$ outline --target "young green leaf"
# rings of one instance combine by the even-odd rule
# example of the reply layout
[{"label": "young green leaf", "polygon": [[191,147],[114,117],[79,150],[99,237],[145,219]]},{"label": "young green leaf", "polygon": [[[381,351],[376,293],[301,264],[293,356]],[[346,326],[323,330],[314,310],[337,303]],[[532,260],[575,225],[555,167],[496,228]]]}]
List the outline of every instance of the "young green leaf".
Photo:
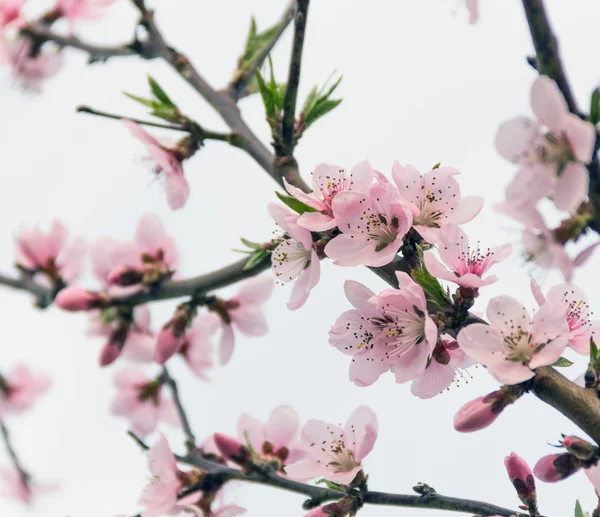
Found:
[{"label": "young green leaf", "polygon": [[245,271],[253,268],[264,261],[269,257],[269,253],[263,250],[256,250],[250,257],[242,269]]},{"label": "young green leaf", "polygon": [[551,366],[558,367],[568,367],[574,364],[573,362],[563,357],[561,357]]},{"label": "young green leaf", "polygon": [[421,267],[412,271],[411,275],[413,279],[430,297],[434,302],[441,306],[450,305],[451,301],[447,293],[436,278],[429,273],[424,264],[423,256],[423,252],[420,246],[417,246],[417,252],[421,263]]},{"label": "young green leaf", "polygon": [[341,103],[343,99],[339,99],[335,100],[326,100],[320,103],[311,110],[306,116],[305,121],[306,127],[308,127],[314,123],[317,120],[326,114],[331,111]]},{"label": "young green leaf", "polygon": [[160,102],[164,106],[172,108],[176,107],[175,105],[164,91],[154,79],[148,74],[148,82],[151,89],[152,93],[156,100]]},{"label": "young green leaf", "polygon": [[583,511],[581,504],[580,504],[579,500],[576,501],[575,510],[575,517],[586,517],[586,516]]},{"label": "young green leaf", "polygon": [[600,121],[600,88],[596,88],[593,92],[591,98],[589,119],[591,123],[596,124]]},{"label": "young green leaf", "polygon": [[248,240],[244,238],[240,238],[243,244],[249,248],[256,249],[256,250],[261,249],[263,249],[263,245],[262,244],[253,242]]},{"label": "young green leaf", "polygon": [[329,489],[344,493],[344,491],[340,485],[334,482],[328,480],[324,478],[322,478],[317,481],[316,480],[316,484],[325,484]]},{"label": "young green leaf", "polygon": [[271,91],[265,81],[263,77],[259,71],[257,71],[256,76],[259,89],[265,108],[267,117],[270,119],[275,119],[275,102]]},{"label": "young green leaf", "polygon": [[123,92],[126,96],[137,102],[153,109],[160,106],[162,105],[153,100],[143,98],[126,92]]},{"label": "young green leaf", "polygon": [[317,210],[290,196],[284,195],[278,192],[276,192],[277,197],[287,206],[294,211],[300,215],[306,212],[316,212]]}]

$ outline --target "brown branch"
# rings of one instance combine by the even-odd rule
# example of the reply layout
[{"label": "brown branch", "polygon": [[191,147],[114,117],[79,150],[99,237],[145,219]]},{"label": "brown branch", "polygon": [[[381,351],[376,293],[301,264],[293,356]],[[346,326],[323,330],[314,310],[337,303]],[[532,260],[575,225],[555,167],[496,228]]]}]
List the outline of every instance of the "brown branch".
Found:
[{"label": "brown branch", "polygon": [[18,279],[12,278],[6,275],[0,274],[0,285],[4,285],[15,289],[20,290],[34,294],[37,298],[36,305],[41,308],[47,308],[52,302],[55,294],[52,289],[41,285],[37,283],[32,279],[27,277],[22,277]]},{"label": "brown branch", "polygon": [[189,451],[193,451],[196,447],[196,440],[182,403],[180,397],[176,381],[171,377],[166,367],[163,367],[161,378],[162,382],[168,385],[171,391],[182,425],[186,438],[186,446]]},{"label": "brown branch", "polygon": [[0,420],[0,429],[6,449],[12,462],[14,467],[18,473],[24,486],[29,490],[29,485],[31,477],[29,473],[25,469],[22,464],[12,444],[9,431],[4,422]]},{"label": "brown branch", "polygon": [[296,104],[300,79],[302,55],[309,4],[309,0],[298,0],[295,18],[295,29],[287,83],[283,106],[282,135],[282,142],[285,155],[292,157],[296,142],[295,135],[295,120]]},{"label": "brown branch", "polygon": [[[344,496],[338,491],[298,482],[271,472],[256,472],[245,474],[239,470],[226,467],[203,458],[200,453],[193,453],[183,458],[177,458],[182,462],[197,467],[206,472],[220,475],[223,480],[237,480],[270,486],[304,495],[310,497],[309,506],[312,508],[325,502],[339,499]],[[524,517],[526,515],[504,508],[478,501],[449,497],[438,494],[434,491],[425,495],[406,495],[367,491],[364,496],[364,503],[371,505],[382,505],[402,507],[437,509],[488,516],[498,515],[507,517],[514,516]],[[192,492],[188,490],[186,495]]]},{"label": "brown branch", "polygon": [[296,7],[296,0],[292,0],[278,23],[278,28],[271,39],[261,50],[256,56],[253,63],[242,73],[236,76],[227,87],[226,91],[231,97],[236,102],[243,97],[247,88],[257,72],[262,66],[271,51],[277,43],[289,24],[293,20]]}]

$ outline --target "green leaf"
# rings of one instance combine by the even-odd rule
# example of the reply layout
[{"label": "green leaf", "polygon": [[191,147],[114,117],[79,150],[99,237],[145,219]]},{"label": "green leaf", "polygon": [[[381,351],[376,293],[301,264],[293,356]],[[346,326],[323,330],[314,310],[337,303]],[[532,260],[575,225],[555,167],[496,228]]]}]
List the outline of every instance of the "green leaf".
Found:
[{"label": "green leaf", "polygon": [[342,99],[338,99],[336,100],[326,100],[320,103],[311,110],[306,116],[305,120],[306,128],[313,124],[317,120],[338,106],[342,101]]},{"label": "green leaf", "polygon": [[580,503],[579,500],[577,500],[575,506],[575,514],[574,512],[575,517],[585,517],[585,515],[582,508]]},{"label": "green leaf", "polygon": [[175,108],[175,105],[164,91],[154,79],[148,74],[148,82],[151,89],[152,93],[157,101],[158,101],[163,105],[171,108]]},{"label": "green leaf", "polygon": [[254,64],[267,45],[272,41],[281,26],[277,24],[259,33],[257,31],[256,19],[252,18],[250,28],[247,36],[243,54],[240,57],[238,61],[238,69],[245,72]]},{"label": "green leaf", "polygon": [[316,101],[318,97],[318,93],[317,86],[314,86],[309,93],[305,101],[305,102],[301,111],[303,113],[308,113],[313,106]]},{"label": "green leaf", "polygon": [[411,275],[414,281],[423,288],[423,289],[430,297],[436,303],[441,306],[450,305],[451,301],[447,293],[436,278],[431,275],[427,270],[424,264],[423,256],[423,252],[420,246],[417,245],[417,251],[421,265],[420,269],[416,269],[412,271]]},{"label": "green leaf", "polygon": [[251,269],[259,264],[269,257],[269,255],[266,251],[262,250],[256,250],[250,257],[242,269],[245,271]]},{"label": "green leaf", "polygon": [[146,106],[154,109],[155,108],[160,106],[162,105],[153,100],[143,98],[123,91],[124,95],[125,95],[133,100]]},{"label": "green leaf", "polygon": [[439,162],[433,166],[432,169],[432,170],[436,170],[437,169],[441,166],[441,162]]},{"label": "green leaf", "polygon": [[257,29],[256,21],[254,17],[251,17],[251,22],[250,26],[245,45],[243,57],[252,54],[254,41],[256,37]]},{"label": "green leaf", "polygon": [[317,210],[307,205],[293,197],[289,196],[276,192],[277,197],[287,206],[300,215],[306,212],[316,212]]},{"label": "green leaf", "polygon": [[332,482],[324,478],[322,478],[317,481],[316,480],[316,484],[325,484],[329,489],[341,492],[343,493],[344,491],[342,487],[338,484],[334,482]]},{"label": "green leaf", "polygon": [[153,115],[169,122],[177,123],[181,122],[181,117],[176,108],[164,106],[163,105],[153,108],[152,115]]},{"label": "green leaf", "polygon": [[600,120],[600,88],[596,88],[593,92],[591,98],[589,121],[596,125]]},{"label": "green leaf", "polygon": [[257,70],[256,76],[259,89],[265,108],[267,117],[270,119],[275,119],[275,102],[272,94],[261,73]]},{"label": "green leaf", "polygon": [[240,238],[240,239],[244,245],[250,248],[255,249],[262,249],[263,244],[253,242],[245,239],[244,238]]},{"label": "green leaf", "polygon": [[590,365],[595,372],[599,371],[600,361],[600,356],[598,348],[592,337],[590,340]]},{"label": "green leaf", "polygon": [[551,366],[558,367],[568,367],[575,363],[563,357],[561,357]]}]

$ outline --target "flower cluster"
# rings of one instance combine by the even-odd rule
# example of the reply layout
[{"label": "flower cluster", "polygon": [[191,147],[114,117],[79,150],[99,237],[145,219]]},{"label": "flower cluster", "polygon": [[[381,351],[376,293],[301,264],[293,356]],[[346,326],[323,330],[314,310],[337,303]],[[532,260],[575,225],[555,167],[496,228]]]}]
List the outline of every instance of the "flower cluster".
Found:
[{"label": "flower cluster", "polygon": [[[589,173],[585,165],[592,161],[596,137],[596,130],[594,125],[569,112],[566,101],[555,82],[544,75],[535,80],[531,90],[531,105],[535,118],[520,116],[506,122],[499,128],[496,138],[496,147],[500,155],[519,166],[518,171],[506,190],[506,201],[497,206],[498,210],[523,225],[523,243],[528,259],[542,267],[559,269],[569,282],[575,268],[589,258],[591,249],[585,250],[574,259],[570,258],[564,248],[568,242],[577,240],[586,226],[585,221],[589,211],[586,204],[589,186]],[[545,198],[550,198],[558,210],[568,212],[571,216],[554,230],[548,228],[538,208],[539,202]]]}]

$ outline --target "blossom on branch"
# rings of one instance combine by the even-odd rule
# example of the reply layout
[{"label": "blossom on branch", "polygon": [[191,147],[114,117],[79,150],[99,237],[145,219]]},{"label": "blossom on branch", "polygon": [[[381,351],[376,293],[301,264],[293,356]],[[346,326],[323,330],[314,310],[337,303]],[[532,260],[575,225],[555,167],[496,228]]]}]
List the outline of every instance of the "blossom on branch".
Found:
[{"label": "blossom on branch", "polygon": [[214,367],[212,337],[219,326],[219,320],[211,314],[204,314],[194,319],[192,324],[185,332],[185,339],[179,351],[194,374],[203,380],[207,380],[207,371]]},{"label": "blossom on branch", "polygon": [[441,167],[435,168],[423,175],[412,165],[402,166],[396,161],[391,172],[400,196],[410,209],[413,217],[413,225],[425,241],[434,244],[438,241],[440,229],[445,225],[453,223],[457,225],[466,223],[474,219],[479,213],[483,205],[483,198],[479,196],[469,196],[461,197],[460,187],[455,177],[461,172],[451,167]]},{"label": "blossom on branch", "polygon": [[298,216],[280,205],[271,202],[268,206],[269,213],[283,233],[276,241],[280,241],[272,253],[272,269],[278,282],[285,283],[296,280],[287,306],[291,311],[300,308],[307,300],[311,290],[316,286],[320,277],[320,264],[319,257],[313,245],[311,231],[298,225]]},{"label": "blossom on branch", "polygon": [[285,186],[289,194],[309,207],[314,208],[316,212],[305,212],[298,218],[298,224],[312,231],[326,231],[338,226],[332,206],[334,197],[343,192],[358,191],[367,187],[373,182],[374,178],[373,170],[367,161],[361,161],[352,168],[349,173],[341,166],[322,163],[318,164],[312,174],[312,180],[313,192],[308,194],[290,184],[284,179]]},{"label": "blossom on branch", "polygon": [[13,25],[19,22],[21,14],[21,10],[25,4],[26,0],[0,0],[0,30],[9,25]]},{"label": "blossom on branch", "polygon": [[69,283],[76,279],[81,270],[83,260],[86,250],[83,240],[78,238],[68,241],[68,232],[65,226],[54,220],[48,233],[42,233],[38,228],[23,231],[16,237],[15,260],[17,267],[30,274],[42,273],[52,286],[59,286]]},{"label": "blossom on branch", "polygon": [[437,343],[437,327],[428,314],[425,293],[406,273],[396,272],[399,285],[398,289],[387,289],[377,295],[358,282],[346,281],[344,287],[347,298],[355,308],[342,314],[330,331],[330,343],[343,353],[353,357],[350,367],[350,380],[358,386],[367,386],[373,384],[385,371],[392,370],[396,377],[396,382],[401,383],[414,379],[423,373]]},{"label": "blossom on branch", "polygon": [[117,391],[111,405],[112,414],[127,418],[131,426],[131,430],[143,438],[155,430],[159,422],[164,422],[177,426],[181,425],[175,404],[172,399],[165,397],[162,391],[163,385],[160,379],[150,380],[142,371],[130,368],[118,371],[114,378]]},{"label": "blossom on branch", "polygon": [[424,256],[425,265],[430,274],[438,278],[453,282],[465,287],[475,289],[494,283],[498,280],[497,276],[491,275],[483,278],[492,266],[507,259],[512,251],[511,245],[507,244],[492,248],[482,249],[478,243],[477,248],[471,249],[467,235],[456,224],[447,224],[442,227],[439,233],[438,250],[441,258],[445,266],[438,261],[432,251],[426,252]]},{"label": "blossom on branch", "polygon": [[408,208],[398,200],[395,190],[391,185],[378,183],[359,191],[341,192],[332,199],[333,212],[340,234],[331,239],[325,247],[325,254],[333,260],[335,265],[348,266],[365,265],[375,267],[386,265],[392,261],[403,243],[403,239],[412,224],[412,216]]},{"label": "blossom on branch", "polygon": [[145,145],[150,159],[155,163],[153,171],[156,175],[162,179],[169,207],[174,210],[182,208],[185,204],[189,196],[189,186],[187,181],[184,176],[182,165],[184,157],[180,156],[175,147],[171,147],[164,145],[144,131],[141,126],[127,119],[122,119],[123,124],[126,125],[133,135]]},{"label": "blossom on branch", "polygon": [[5,413],[20,412],[31,407],[39,395],[47,391],[53,382],[50,377],[44,374],[34,373],[26,366],[21,365],[16,367],[15,369],[4,377],[0,376],[0,419],[2,419]]},{"label": "blossom on branch", "polygon": [[29,92],[40,93],[42,88],[44,81],[54,76],[61,69],[63,62],[62,52],[52,50],[42,50],[32,57],[33,48],[31,40],[27,38],[23,37],[13,40],[6,39],[0,36],[0,65],[9,65],[13,76],[21,87]]},{"label": "blossom on branch", "polygon": [[260,457],[279,463],[282,468],[301,459],[304,455],[302,450],[298,448],[297,439],[300,426],[299,417],[291,407],[283,405],[276,408],[272,411],[268,420],[265,424],[245,413],[240,416],[237,423],[237,433],[240,440],[250,446]]},{"label": "blossom on branch", "polygon": [[540,287],[532,277],[531,282],[532,291],[537,302],[541,306],[547,303],[555,305],[562,306],[569,329],[568,340],[569,346],[579,353],[585,355],[589,354],[590,345],[590,341],[600,330],[600,320],[592,320],[588,299],[584,292],[577,286],[570,284],[562,284],[552,287],[544,297]]},{"label": "blossom on branch", "polygon": [[221,324],[221,335],[219,349],[219,358],[222,365],[227,364],[232,356],[235,342],[234,327],[244,335],[251,337],[258,337],[266,335],[268,328],[264,313],[263,306],[272,294],[274,282],[272,277],[263,275],[241,282],[238,292],[234,297],[228,300],[217,300],[207,307],[219,315],[219,320]]},{"label": "blossom on branch", "polygon": [[519,165],[520,169],[507,190],[507,199],[512,204],[534,205],[543,197],[552,196],[555,205],[559,210],[572,211],[587,199],[589,184],[589,173],[584,165],[591,161],[597,134],[594,125],[569,112],[567,104],[556,83],[546,76],[540,76],[534,82],[531,91],[531,106],[536,119],[521,116],[506,122],[499,128],[496,138],[496,146],[499,153],[507,159]]},{"label": "blossom on branch", "polygon": [[525,307],[512,297],[501,296],[491,299],[486,312],[491,325],[479,324],[471,324],[461,330],[458,336],[458,342],[467,355],[484,365],[498,381],[507,384],[517,384],[533,377],[535,368],[554,364],[561,356],[566,346],[569,330],[562,305],[554,303],[548,303],[542,306],[532,319]]},{"label": "blossom on branch", "polygon": [[359,406],[351,415],[343,427],[314,419],[305,424],[301,433],[300,447],[306,452],[307,458],[287,466],[286,471],[291,478],[302,481],[322,477],[330,481],[344,485],[350,485],[363,468],[362,461],[371,451],[375,443],[378,432],[378,420],[374,412],[366,406]]}]

